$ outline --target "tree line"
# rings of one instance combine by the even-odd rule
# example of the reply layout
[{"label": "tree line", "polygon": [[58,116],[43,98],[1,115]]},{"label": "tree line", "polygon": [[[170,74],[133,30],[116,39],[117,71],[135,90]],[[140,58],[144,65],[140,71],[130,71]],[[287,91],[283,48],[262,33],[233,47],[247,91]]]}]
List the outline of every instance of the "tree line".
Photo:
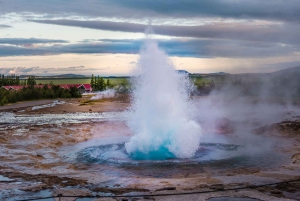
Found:
[{"label": "tree line", "polygon": [[26,79],[28,80],[21,80],[20,77],[14,74],[5,76],[4,74],[0,75],[0,87],[5,86],[24,85],[22,86],[29,85],[36,85],[36,81],[34,76],[30,76]]},{"label": "tree line", "polygon": [[[21,81],[18,76],[12,75],[7,76],[1,75],[0,96],[0,105],[2,106],[8,103],[15,103],[19,101],[33,100],[44,99],[67,98],[77,98],[81,97],[81,93],[79,92],[78,88],[74,86],[67,89],[62,88],[58,85],[54,85],[53,83],[41,85],[39,87],[35,87],[36,81],[34,76],[29,76],[27,80]],[[1,87],[8,85],[23,85],[24,87],[19,90],[8,90]]]},{"label": "tree line", "polygon": [[111,88],[112,87],[110,83],[110,81],[108,78],[106,82],[105,82],[104,78],[99,76],[100,75],[96,76],[95,77],[92,73],[90,84],[94,92],[95,91],[103,91],[107,89],[107,88]]},{"label": "tree line", "polygon": [[5,76],[4,74],[1,75],[0,73],[0,87],[10,85],[21,85],[24,83],[20,80],[19,76],[13,75],[9,75]]}]

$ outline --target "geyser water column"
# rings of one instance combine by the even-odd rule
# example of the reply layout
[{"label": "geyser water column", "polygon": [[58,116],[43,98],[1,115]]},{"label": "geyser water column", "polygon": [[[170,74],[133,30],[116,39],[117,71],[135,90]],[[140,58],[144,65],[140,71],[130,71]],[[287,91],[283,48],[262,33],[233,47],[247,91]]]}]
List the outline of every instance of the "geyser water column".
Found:
[{"label": "geyser water column", "polygon": [[130,129],[133,131],[134,135],[125,145],[126,150],[131,157],[138,160],[163,160],[171,158],[189,158],[193,156],[199,147],[200,142],[201,130],[200,126],[193,120],[194,109],[192,104],[189,99],[189,94],[192,86],[187,76],[178,74],[165,52],[159,48],[157,43],[154,39],[147,37],[141,50],[138,64],[136,70],[137,75],[133,80],[133,89],[132,105],[129,111],[128,119],[127,123]]}]

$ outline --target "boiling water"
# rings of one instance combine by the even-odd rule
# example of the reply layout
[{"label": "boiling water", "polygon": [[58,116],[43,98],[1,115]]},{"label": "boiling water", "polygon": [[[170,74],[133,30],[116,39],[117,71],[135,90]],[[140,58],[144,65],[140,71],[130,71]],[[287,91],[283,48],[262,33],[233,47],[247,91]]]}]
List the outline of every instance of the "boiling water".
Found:
[{"label": "boiling water", "polygon": [[130,157],[139,160],[163,160],[173,158],[192,158],[199,147],[201,132],[201,128],[193,119],[193,107],[189,99],[189,93],[191,89],[191,85],[187,77],[176,73],[174,67],[163,50],[160,49],[156,41],[148,37],[145,41],[144,46],[141,51],[139,60],[136,71],[137,75],[133,81],[134,88],[133,93],[133,103],[129,113],[127,122],[129,127],[135,135],[125,144],[125,148]]},{"label": "boiling water", "polygon": [[208,161],[214,161],[226,159],[230,158],[239,157],[240,153],[236,151],[243,148],[240,146],[231,144],[207,143],[202,143],[201,148],[196,151],[194,157],[186,159],[170,158],[166,160],[157,160],[153,159],[149,160],[135,160],[129,157],[125,149],[124,143],[117,143],[115,144],[108,144],[88,147],[83,149],[78,152],[76,156],[76,160],[83,163],[107,164],[128,165],[139,165],[146,164],[144,165],[155,164],[165,165],[168,164],[178,164],[184,161],[185,165],[190,164],[195,164],[202,163]]},{"label": "boiling water", "polygon": [[275,156],[273,152],[266,152],[254,155],[247,152],[247,147],[232,144],[212,143],[200,143],[193,157],[189,158],[171,158],[164,160],[147,159],[141,160],[136,160],[126,153],[125,145],[128,139],[105,139],[101,138],[101,142],[92,144],[89,142],[83,142],[80,146],[76,145],[67,149],[64,154],[64,158],[68,161],[75,164],[86,164],[90,171],[100,172],[106,175],[122,177],[145,176],[160,178],[174,178],[189,175],[193,177],[194,174],[201,173],[208,173],[215,172],[237,168],[251,168],[270,169],[270,167],[276,166],[283,160],[281,154],[277,153]]}]

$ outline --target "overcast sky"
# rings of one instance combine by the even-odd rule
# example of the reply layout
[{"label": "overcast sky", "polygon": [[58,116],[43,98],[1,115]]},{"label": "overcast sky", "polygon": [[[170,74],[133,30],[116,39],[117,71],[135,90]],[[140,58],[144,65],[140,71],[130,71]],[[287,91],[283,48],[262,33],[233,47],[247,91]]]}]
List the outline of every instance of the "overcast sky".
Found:
[{"label": "overcast sky", "polygon": [[271,72],[289,67],[300,66],[300,0],[271,0],[265,1],[255,0],[136,0],[0,0],[0,74],[8,74],[13,73],[20,74],[49,75],[71,73],[90,75],[90,74],[109,75],[128,75],[135,66],[138,59],[139,50],[143,42],[145,28],[150,21],[160,47],[166,51],[177,69],[183,69],[193,73],[212,73],[220,71],[234,73]]}]

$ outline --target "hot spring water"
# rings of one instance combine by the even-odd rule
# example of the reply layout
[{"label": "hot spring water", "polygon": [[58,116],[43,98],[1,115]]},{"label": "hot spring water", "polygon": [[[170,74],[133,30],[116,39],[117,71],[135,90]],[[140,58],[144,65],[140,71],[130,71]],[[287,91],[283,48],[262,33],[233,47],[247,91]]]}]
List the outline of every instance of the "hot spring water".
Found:
[{"label": "hot spring water", "polygon": [[129,127],[135,135],[125,144],[125,148],[128,154],[134,159],[142,160],[145,159],[161,160],[173,158],[192,158],[199,147],[201,134],[201,128],[193,119],[193,107],[189,99],[189,93],[192,86],[189,81],[187,76],[179,74],[175,71],[174,67],[164,51],[159,48],[157,42],[151,38],[147,38],[141,51],[139,60],[136,71],[137,76],[133,81],[134,88],[133,93],[133,102],[129,113],[127,122]]}]

